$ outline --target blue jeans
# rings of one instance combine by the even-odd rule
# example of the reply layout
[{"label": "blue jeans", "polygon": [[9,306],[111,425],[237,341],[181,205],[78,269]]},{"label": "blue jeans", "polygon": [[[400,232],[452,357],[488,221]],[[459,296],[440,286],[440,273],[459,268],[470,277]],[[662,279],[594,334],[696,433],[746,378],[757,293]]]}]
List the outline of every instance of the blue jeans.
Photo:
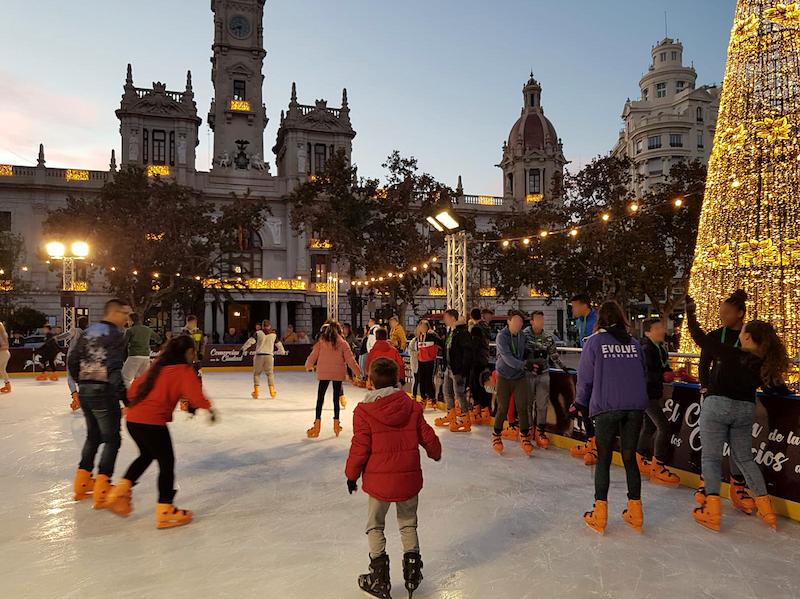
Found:
[{"label": "blue jeans", "polygon": [[121,411],[118,399],[105,384],[95,384],[85,383],[80,386],[79,393],[79,399],[86,423],[87,429],[87,434],[81,455],[80,468],[91,472],[94,467],[95,458],[100,445],[104,445],[99,464],[98,473],[112,478],[116,459],[121,443],[120,427],[121,417]]},{"label": "blue jeans", "polygon": [[735,400],[722,396],[708,396],[703,401],[699,422],[702,445],[702,473],[707,494],[719,494],[722,474],[721,466],[725,442],[729,444],[732,458],[744,476],[748,486],[755,496],[767,495],[766,483],[760,469],[753,459],[752,448],[752,431],[755,418],[755,403]]}]

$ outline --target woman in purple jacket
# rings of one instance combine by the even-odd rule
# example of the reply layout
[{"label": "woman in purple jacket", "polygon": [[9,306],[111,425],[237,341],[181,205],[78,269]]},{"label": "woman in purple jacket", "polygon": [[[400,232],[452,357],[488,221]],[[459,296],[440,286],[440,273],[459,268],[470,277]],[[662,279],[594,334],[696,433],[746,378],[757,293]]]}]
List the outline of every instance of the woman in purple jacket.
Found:
[{"label": "woman in purple jacket", "polygon": [[595,332],[585,343],[578,368],[576,403],[589,411],[595,426],[598,460],[595,471],[595,499],[593,511],[583,514],[588,526],[602,535],[607,524],[608,508],[607,502],[614,440],[619,435],[622,457],[626,472],[628,492],[628,505],[622,516],[626,523],[640,533],[643,522],[641,495],[641,479],[636,460],[636,450],[644,413],[649,403],[646,385],[646,362],[640,343],[629,334],[627,319],[618,303],[611,301],[603,304],[599,311]]}]

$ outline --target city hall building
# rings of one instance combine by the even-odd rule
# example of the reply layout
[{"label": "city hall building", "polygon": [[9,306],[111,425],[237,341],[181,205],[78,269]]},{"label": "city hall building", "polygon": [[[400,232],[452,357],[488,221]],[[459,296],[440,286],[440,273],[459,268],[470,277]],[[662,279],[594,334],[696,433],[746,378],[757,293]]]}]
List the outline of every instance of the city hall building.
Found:
[{"label": "city hall building", "polygon": [[[135,83],[135,70],[128,65],[119,107],[120,145],[111,151],[108,171],[47,167],[46,148],[40,145],[37,166],[0,165],[0,229],[23,235],[24,255],[15,275],[27,285],[18,303],[43,311],[54,325],[62,325],[60,264],[47,262],[42,224],[49,210],[63,206],[67,197],[94,197],[121,167],[133,164],[144,168],[150,176],[166,177],[197,191],[207,199],[222,204],[234,193],[268,199],[271,211],[262,229],[251,233],[231,265],[231,277],[251,272],[227,300],[207,294],[201,317],[206,333],[221,335],[230,327],[245,331],[262,318],[270,318],[280,331],[290,323],[305,331],[315,331],[326,318],[326,296],[331,256],[325,240],[315,238],[311,230],[296,235],[290,224],[290,206],[285,198],[297,185],[323,170],[327,159],[339,150],[351,158],[355,133],[346,88],[337,107],[323,100],[303,105],[293,84],[287,107],[281,111],[277,136],[269,158],[263,141],[268,115],[262,96],[265,50],[263,40],[264,0],[212,0],[214,36],[211,59],[214,94],[206,119],[213,133],[213,163],[209,173],[196,170],[196,150],[201,122],[189,71],[182,89],[171,89],[159,81],[146,88]],[[503,172],[503,196],[467,195],[458,176],[456,212],[474,217],[479,229],[488,229],[496,217],[548,199],[554,177],[562,177],[566,159],[554,125],[544,114],[541,85],[531,76],[523,85],[521,113],[503,144],[498,166]],[[77,269],[77,313],[97,319],[107,295],[102,275],[92,271],[91,257]],[[545,310],[549,329],[565,333],[566,317],[564,301],[548,302],[533,290],[521,289],[514,307]],[[499,305],[490,272],[475,265],[471,267],[469,305],[495,308],[500,315],[510,306]],[[445,309],[445,283],[440,274],[432,273],[417,297],[417,314],[407,313],[408,326],[419,316]],[[358,302],[348,300],[349,284],[340,285],[340,317],[344,322],[355,319],[350,306],[361,306],[361,319],[382,309],[381,297],[364,291]],[[147,316],[158,329],[179,328],[182,317],[169,305]],[[680,76],[688,88],[678,96],[692,106],[697,101],[691,72]],[[629,143],[621,142],[616,152],[633,150],[640,137],[629,128]],[[655,58],[655,73],[661,73],[661,63]],[[629,110],[640,110],[635,102]]]}]

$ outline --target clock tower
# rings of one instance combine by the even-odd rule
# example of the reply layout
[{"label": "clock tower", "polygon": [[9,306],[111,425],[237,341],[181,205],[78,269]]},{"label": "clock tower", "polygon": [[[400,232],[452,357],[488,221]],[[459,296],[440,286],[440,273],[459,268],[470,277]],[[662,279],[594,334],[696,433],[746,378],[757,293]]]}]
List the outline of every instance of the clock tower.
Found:
[{"label": "clock tower", "polygon": [[262,101],[263,65],[265,55],[262,24],[265,0],[211,0],[211,8],[214,14],[214,37],[212,62],[212,80],[214,87],[214,96],[208,117],[209,125],[214,133],[214,152],[213,169],[267,170],[264,163],[263,134],[267,123],[266,108]]}]

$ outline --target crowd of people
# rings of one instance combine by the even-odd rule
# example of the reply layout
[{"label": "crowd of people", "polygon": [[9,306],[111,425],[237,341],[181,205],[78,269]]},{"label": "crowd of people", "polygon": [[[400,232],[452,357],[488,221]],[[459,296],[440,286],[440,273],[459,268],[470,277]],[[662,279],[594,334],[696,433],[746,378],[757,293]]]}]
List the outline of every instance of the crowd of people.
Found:
[{"label": "crowd of people", "polygon": [[[329,320],[322,327],[304,365],[318,380],[314,422],[306,436],[319,438],[327,388],[333,387],[333,434],[343,433],[339,410],[346,405],[344,383],[349,380],[368,389],[354,411],[350,453],[345,471],[349,493],[355,492],[359,478],[370,497],[367,529],[370,551],[369,573],[358,578],[361,588],[377,597],[389,597],[389,559],[385,551],[385,516],[392,503],[396,504],[404,554],[403,567],[407,590],[412,594],[422,581],[422,562],[416,530],[421,477],[419,445],[435,460],[441,459],[441,443],[422,415],[427,407],[442,406],[446,413],[433,421],[436,426],[457,434],[472,432],[474,426],[490,426],[489,444],[496,454],[504,454],[507,443],[518,444],[524,456],[551,446],[546,429],[551,396],[550,372],[557,369],[576,376],[573,411],[588,439],[569,450],[594,468],[594,503],[583,517],[590,529],[603,534],[608,524],[608,495],[613,452],[617,438],[627,483],[627,502],[621,519],[636,532],[643,528],[642,477],[663,485],[678,486],[681,478],[667,468],[670,427],[664,413],[664,384],[673,381],[664,322],[656,318],[644,320],[642,340],[635,337],[620,304],[608,300],[594,310],[587,296],[571,298],[582,350],[577,372],[564,365],[553,336],[545,332],[545,314],[510,311],[494,340],[496,356],[491,351],[493,313],[475,308],[467,319],[452,309],[442,315],[444,330],[439,335],[427,318],[419,321],[410,339],[396,316],[384,326],[371,319],[359,340],[350,326]],[[101,321],[90,325],[84,316],[68,334],[48,333],[45,346],[67,341],[67,376],[73,410],[82,409],[87,432],[74,482],[74,499],[92,498],[94,509],[108,509],[121,516],[131,514],[133,487],[154,460],[159,465],[156,524],[159,529],[183,525],[192,520],[192,512],[175,506],[174,453],[168,427],[177,404],[189,412],[208,409],[212,422],[217,416],[203,391],[200,367],[207,339],[191,314],[180,334],[160,337],[121,300],[107,301]],[[723,449],[730,446],[730,498],[733,506],[776,528],[776,518],[763,476],[751,453],[757,390],[783,391],[790,358],[771,324],[757,320],[746,321],[747,295],[738,289],[720,305],[721,328],[706,333],[697,321],[695,301],[687,297],[686,330],[702,351],[699,372],[703,400],[699,423],[702,442],[702,482],[695,494],[694,518],[700,525],[719,532],[722,520],[721,492]],[[266,376],[270,397],[276,398],[274,356],[286,353],[284,345],[296,343],[300,334],[289,327],[281,339],[267,319],[241,344],[243,352],[255,346],[252,398],[259,399],[262,374]],[[121,479],[112,484],[123,418],[139,453]],[[0,393],[11,391],[7,373],[10,339],[0,323]],[[53,357],[44,346],[42,354],[53,372]]]}]

